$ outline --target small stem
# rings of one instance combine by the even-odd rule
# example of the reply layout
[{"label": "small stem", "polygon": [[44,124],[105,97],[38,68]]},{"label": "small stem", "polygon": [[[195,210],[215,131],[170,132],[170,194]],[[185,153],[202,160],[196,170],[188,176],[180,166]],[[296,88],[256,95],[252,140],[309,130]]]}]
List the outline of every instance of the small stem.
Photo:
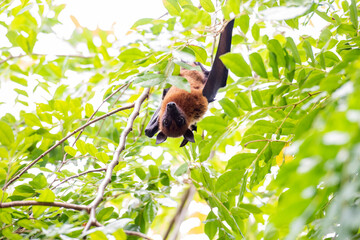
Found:
[{"label": "small stem", "polygon": [[98,169],[95,169],[86,171],[81,173],[67,178],[62,181],[58,184],[52,187],[51,190],[55,189],[56,188],[60,185],[74,178],[77,178],[83,175],[85,175],[92,172],[97,172],[106,171],[106,168],[102,168]]},{"label": "small stem", "polygon": [[10,202],[0,203],[0,208],[7,208],[19,206],[36,206],[34,205],[41,206],[61,207],[63,208],[72,209],[80,211],[89,211],[89,207],[88,206],[72,204],[59,202],[48,202],[30,201],[14,201]]}]

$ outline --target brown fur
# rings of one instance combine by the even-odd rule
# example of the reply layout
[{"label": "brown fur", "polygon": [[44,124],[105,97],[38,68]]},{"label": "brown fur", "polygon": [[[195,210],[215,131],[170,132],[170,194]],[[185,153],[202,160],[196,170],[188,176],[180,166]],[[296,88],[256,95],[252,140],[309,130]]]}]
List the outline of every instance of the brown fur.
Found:
[{"label": "brown fur", "polygon": [[[170,88],[162,102],[162,103],[159,115],[159,127],[162,132],[166,135],[172,137],[179,137],[183,135],[189,127],[191,125],[200,120],[202,116],[206,113],[208,105],[207,97],[204,97],[202,92],[205,82],[204,73],[194,70],[181,69],[180,75],[186,78],[189,83],[191,88],[191,92],[188,92],[182,89],[177,88],[174,86]],[[173,122],[169,130],[169,131],[162,125],[162,121],[164,113],[165,113],[166,107],[169,102],[175,102],[181,112],[185,115],[186,123],[183,127],[180,128]]]}]

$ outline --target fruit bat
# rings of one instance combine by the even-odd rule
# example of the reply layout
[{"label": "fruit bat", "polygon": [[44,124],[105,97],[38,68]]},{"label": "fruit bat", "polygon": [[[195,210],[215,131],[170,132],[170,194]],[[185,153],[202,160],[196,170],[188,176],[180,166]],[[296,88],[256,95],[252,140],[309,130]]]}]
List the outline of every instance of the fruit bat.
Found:
[{"label": "fruit bat", "polygon": [[163,90],[162,102],[160,106],[155,112],[150,121],[145,129],[145,135],[151,138],[160,130],[156,138],[156,144],[166,141],[167,137],[178,137],[183,136],[184,138],[180,146],[181,147],[185,146],[188,142],[195,142],[193,132],[196,128],[196,122],[200,120],[206,112],[208,107],[208,103],[213,102],[219,88],[226,86],[228,71],[222,62],[219,57],[224,54],[230,52],[233,26],[235,20],[231,20],[226,26],[220,35],[217,52],[211,70],[207,70],[199,63],[193,63],[200,67],[201,71],[184,69],[180,69],[180,76],[186,78],[190,85],[190,92],[178,88],[174,86]]}]

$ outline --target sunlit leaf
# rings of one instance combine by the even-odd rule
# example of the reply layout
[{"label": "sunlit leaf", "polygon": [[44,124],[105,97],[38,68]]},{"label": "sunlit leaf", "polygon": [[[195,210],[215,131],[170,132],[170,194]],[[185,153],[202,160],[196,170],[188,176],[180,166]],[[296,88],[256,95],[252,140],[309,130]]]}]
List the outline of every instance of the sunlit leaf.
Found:
[{"label": "sunlit leaf", "polygon": [[233,170],[226,172],[220,176],[216,182],[215,188],[216,190],[216,192],[223,192],[228,191],[237,186],[238,186],[243,176],[244,171],[240,170]]},{"label": "sunlit leaf", "polygon": [[14,136],[13,132],[11,128],[6,122],[0,121],[0,141],[3,145],[7,146],[11,145],[14,141]]},{"label": "sunlit leaf", "polygon": [[258,75],[264,78],[267,78],[268,76],[265,68],[264,63],[261,57],[261,55],[255,52],[251,54],[250,53],[249,58],[250,62],[253,69]]},{"label": "sunlit leaf", "polygon": [[221,60],[227,68],[228,68],[235,74],[240,77],[244,77],[251,76],[251,70],[249,66],[244,59],[240,53],[229,53],[222,55],[220,58]]},{"label": "sunlit leaf", "polygon": [[214,12],[215,10],[215,8],[211,0],[200,0],[200,3],[203,8],[208,12]]}]

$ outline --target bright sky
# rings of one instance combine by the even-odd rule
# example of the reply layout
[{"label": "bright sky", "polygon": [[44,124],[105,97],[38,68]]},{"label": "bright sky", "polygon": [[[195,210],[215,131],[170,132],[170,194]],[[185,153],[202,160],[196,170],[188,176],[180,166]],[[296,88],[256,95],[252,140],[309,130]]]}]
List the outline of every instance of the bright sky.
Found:
[{"label": "bright sky", "polygon": [[[34,48],[34,53],[50,55],[63,54],[77,54],[71,46],[61,39],[68,39],[75,28],[74,24],[71,20],[70,16],[74,16],[82,26],[93,30],[98,27],[104,30],[113,30],[116,36],[120,40],[122,44],[126,44],[128,37],[126,34],[135,21],[144,18],[158,18],[167,12],[161,0],[133,0],[129,1],[121,0],[74,0],[70,1],[62,0],[57,0],[53,4],[60,4],[65,3],[66,7],[59,16],[59,19],[62,24],[54,27],[56,34],[38,34],[38,40]],[[11,113],[18,118],[19,110],[32,111],[35,109],[35,102],[42,102],[46,99],[50,99],[51,95],[39,88],[33,95],[32,90],[37,83],[35,79],[28,81],[27,91],[30,97],[26,98],[21,95],[18,99],[29,102],[29,108],[19,103],[15,104],[16,95],[13,89],[20,86],[12,81],[4,81],[0,82],[0,102],[4,102],[0,106],[0,118],[7,113]],[[6,37],[6,28],[0,25],[0,47],[7,47],[11,46]],[[11,53],[15,56],[23,53],[19,48],[14,48]],[[0,14],[0,20],[10,23],[5,14]],[[12,3],[14,7],[20,5],[20,0],[16,0]],[[68,79],[72,79],[79,76],[68,76]],[[25,56],[22,61],[30,61]],[[29,11],[35,11],[38,9],[34,8]]]}]

